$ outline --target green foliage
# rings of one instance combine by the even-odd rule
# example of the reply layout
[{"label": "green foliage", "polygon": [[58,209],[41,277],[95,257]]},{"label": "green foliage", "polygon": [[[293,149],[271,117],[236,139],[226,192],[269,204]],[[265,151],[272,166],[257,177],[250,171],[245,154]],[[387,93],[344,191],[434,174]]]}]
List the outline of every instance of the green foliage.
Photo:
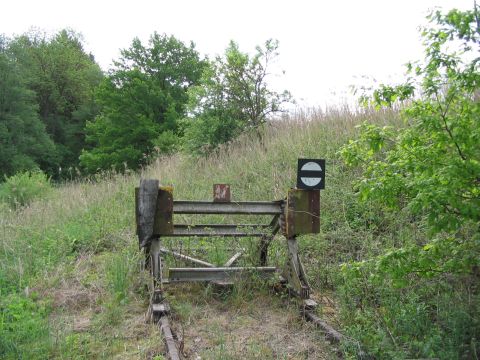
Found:
[{"label": "green foliage", "polygon": [[359,137],[344,147],[341,152],[347,164],[363,167],[363,179],[357,184],[361,200],[379,202],[398,211],[408,211],[414,221],[421,222],[424,218],[431,238],[404,239],[400,245],[371,260],[348,264],[343,267],[345,314],[348,320],[350,333],[362,341],[369,351],[382,358],[401,357],[438,357],[446,359],[475,357],[479,350],[476,336],[479,332],[478,314],[479,302],[478,275],[480,248],[479,236],[480,220],[480,103],[477,98],[480,91],[480,78],[478,50],[480,32],[477,5],[473,11],[453,10],[445,14],[438,11],[430,15],[431,26],[423,30],[426,57],[424,63],[408,64],[409,78],[405,84],[394,86],[382,86],[373,93],[370,103],[377,107],[397,105],[403,101],[401,113],[405,124],[401,129],[365,123],[359,127]]},{"label": "green foliage", "polygon": [[[413,95],[413,88],[421,88],[422,99],[414,98],[402,112],[407,125],[400,131],[363,124],[359,139],[352,142],[342,150],[347,163],[354,165],[362,163],[365,170],[364,180],[360,185],[360,191],[363,197],[376,198],[390,205],[402,205],[402,200],[414,213],[428,213],[429,222],[434,231],[454,231],[467,223],[478,223],[480,219],[480,149],[478,145],[480,138],[480,103],[477,98],[480,87],[479,58],[472,52],[480,38],[473,11],[461,12],[454,10],[445,15],[436,12],[429,17],[439,25],[423,30],[426,48],[426,64],[417,64],[414,70],[416,77],[410,79],[408,84],[395,87],[384,86],[374,92],[373,100],[376,105],[390,105],[397,99],[404,99],[406,95]],[[456,43],[460,49],[451,49]],[[411,73],[414,65],[410,65]]]},{"label": "green foliage", "polygon": [[69,30],[62,30],[50,38],[38,31],[34,31],[15,38],[9,43],[9,48],[18,64],[22,74],[27,80],[28,88],[34,92],[39,115],[50,137],[56,145],[55,163],[41,164],[42,170],[55,177],[67,176],[62,170],[78,166],[78,159],[81,150],[84,146],[85,136],[84,131],[86,120],[93,118],[98,110],[93,102],[93,91],[100,82],[103,76],[99,66],[95,62],[92,55],[86,53],[83,48],[81,35]]},{"label": "green foliage", "polygon": [[156,154],[155,149],[168,153],[173,150],[168,145],[175,146],[176,140],[168,138],[170,134],[178,135],[179,129],[178,122],[185,114],[185,105],[188,99],[187,89],[198,84],[204,65],[192,42],[189,46],[173,37],[155,33],[151,36],[148,46],[144,46],[138,39],[134,39],[130,48],[122,51],[120,60],[115,63],[116,68],[112,70],[97,92],[96,98],[101,108],[101,114],[87,124],[87,140],[91,147],[83,151],[80,157],[81,164],[87,171],[92,173],[100,169],[106,170],[111,169],[122,170],[126,167],[136,169],[146,164],[151,156]]},{"label": "green foliage", "polygon": [[43,169],[51,167],[56,162],[54,145],[46,133],[45,127],[40,120],[37,112],[38,108],[35,98],[35,93],[28,88],[26,76],[22,71],[10,49],[6,40],[0,37],[0,157],[0,177],[10,176],[19,171],[32,170],[39,167]]},{"label": "green foliage", "polygon": [[26,172],[18,173],[10,177],[6,178],[4,183],[0,184],[0,201],[7,203],[12,209],[21,206],[25,206],[29,204],[34,200],[39,199],[46,196],[51,189],[50,181],[46,174],[45,174],[40,171],[34,171],[32,172],[28,171]]},{"label": "green foliage", "polygon": [[204,71],[201,84],[190,89],[189,112],[191,116],[187,121],[184,142],[184,148],[191,152],[198,153],[208,153],[219,145],[228,142],[244,131],[250,129],[257,131],[266,121],[268,117],[281,111],[284,104],[292,100],[289,92],[277,93],[268,87],[267,80],[269,73],[269,68],[278,55],[278,41],[268,40],[263,48],[257,46],[255,55],[251,57],[247,54],[240,51],[238,45],[232,41],[226,49],[224,57],[217,57]]},{"label": "green foliage", "polygon": [[101,170],[113,169],[117,171],[122,171],[127,168],[131,169],[135,169],[142,165],[146,164],[148,159],[147,155],[153,152],[153,141],[158,133],[158,126],[147,117],[140,115],[133,114],[130,116],[128,112],[117,112],[114,119],[110,116],[100,115],[96,117],[94,121],[88,122],[86,127],[87,135],[87,142],[95,145],[89,150],[83,150],[80,159],[82,167],[90,173],[94,173]]},{"label": "green foliage", "polygon": [[[56,187],[49,201],[31,208],[12,211],[0,209],[0,286],[2,300],[11,292],[23,292],[27,286],[53,297],[55,304],[54,312],[48,320],[52,326],[48,337],[55,350],[43,358],[97,358],[117,356],[128,358],[147,357],[162,351],[154,327],[146,333],[143,318],[148,298],[131,253],[137,254],[137,241],[135,237],[133,188],[138,185],[138,174],[115,175],[104,171],[93,180],[76,181]],[[409,223],[400,217],[397,225],[392,226],[378,207],[355,202],[350,185],[357,172],[342,165],[336,151],[354,132],[353,125],[367,118],[383,122],[385,113],[366,112],[361,114],[351,114],[340,111],[329,114],[313,113],[287,121],[268,123],[261,144],[255,134],[244,136],[229,147],[219,150],[209,157],[197,159],[186,156],[163,157],[145,170],[145,176],[159,178],[166,184],[172,184],[178,197],[198,200],[211,198],[211,183],[217,182],[231,183],[234,200],[257,200],[282,199],[295,180],[296,161],[299,156],[312,157],[322,153],[329,161],[328,172],[329,186],[322,194],[322,234],[299,238],[305,268],[314,289],[331,290],[335,283],[339,262],[360,258],[381,251],[381,247],[399,237],[410,236],[406,231],[396,236],[393,229]],[[245,248],[245,254],[239,261],[238,266],[251,265],[256,259],[257,241],[250,239],[228,239],[218,240],[165,238],[165,246],[180,248],[187,254],[222,264],[235,253],[234,249]],[[214,301],[222,313],[232,308],[229,304],[249,308],[258,291],[257,282],[248,282],[234,288],[230,296],[222,296]],[[195,291],[174,291],[169,297],[191,301],[194,314],[187,322],[195,327],[203,322],[204,314],[212,304],[205,301],[214,291],[199,284],[203,297]],[[280,237],[272,243],[269,253],[269,265],[282,267],[285,260],[285,245]],[[266,299],[275,315],[296,318],[298,308],[288,309],[272,295]],[[255,342],[246,354],[259,357],[288,352],[282,344],[278,350],[269,345],[260,352]],[[90,325],[72,333],[72,315],[77,319],[90,319]],[[227,341],[225,348],[234,357],[243,350]],[[234,337],[238,326],[253,329],[252,325],[236,318],[232,332]],[[116,300],[115,288],[127,295],[123,303]],[[323,351],[322,334],[313,332],[319,340],[317,347]],[[297,356],[315,356],[307,349]],[[222,220],[220,216],[210,215],[207,219]],[[391,123],[395,123],[395,112],[390,112]],[[259,294],[269,291],[265,283]],[[67,295],[68,302],[57,301]],[[253,219],[242,217],[247,224]],[[116,280],[116,267],[121,269]],[[204,255],[207,245],[210,252]],[[125,277],[127,268],[132,271]],[[222,327],[218,332],[226,334]]]},{"label": "green foliage", "polygon": [[64,344],[61,344],[62,348],[61,347],[60,358],[63,358],[83,360],[91,359],[93,357],[92,353],[90,349],[92,346],[92,337],[87,333],[71,333],[65,337]]},{"label": "green foliage", "polygon": [[[83,316],[78,312],[82,305],[82,295],[87,291],[99,291],[88,288],[92,286],[84,277],[94,278],[93,286],[97,286],[98,278],[105,279],[105,293],[112,296],[111,303],[105,306],[108,317],[113,317],[119,322],[119,302],[125,302],[125,289],[131,290],[133,273],[137,262],[130,249],[137,249],[128,229],[132,226],[130,211],[123,211],[133,206],[130,189],[133,185],[129,182],[123,192],[121,185],[112,193],[111,188],[102,186],[95,191],[86,191],[92,184],[65,185],[63,189],[56,188],[49,200],[43,207],[21,208],[11,211],[2,208],[0,218],[1,237],[0,248],[0,359],[92,358],[92,349],[103,341],[103,337],[91,336],[87,333],[71,334],[71,320],[66,324],[55,324],[63,327],[60,333],[57,327],[50,328],[48,317],[51,309],[41,301],[51,297],[56,304],[63,295],[64,290],[38,291],[42,294],[38,301],[30,289],[55,286],[57,279],[62,283],[69,282],[72,275],[75,289],[81,288],[79,302],[76,294],[72,305],[62,304],[54,309],[61,317],[63,312],[74,311],[67,306],[75,307],[75,316]],[[94,267],[91,274],[85,274],[85,268],[79,269],[76,262],[93,254],[116,248],[121,249],[119,253],[107,258],[106,272]],[[121,263],[120,255],[125,255],[126,264]],[[23,292],[30,293],[28,297],[22,296]],[[117,293],[121,295],[117,300]]]},{"label": "green foliage", "polygon": [[256,128],[265,123],[269,115],[274,114],[282,110],[282,105],[291,101],[291,96],[289,92],[278,93],[269,89],[266,81],[269,74],[269,68],[278,56],[278,41],[269,39],[265,42],[264,47],[257,46],[255,55],[250,58],[247,54],[243,53],[239,50],[238,45],[232,41],[226,51],[224,60],[220,62],[220,72],[225,81],[224,92],[228,99],[228,104],[238,116],[244,127],[249,127]]},{"label": "green foliage", "polygon": [[126,302],[130,286],[132,282],[131,279],[133,267],[136,263],[137,258],[125,250],[109,258],[106,264],[106,279],[108,283],[108,286],[116,303],[122,304]]},{"label": "green foliage", "polygon": [[[451,273],[439,273],[431,268],[432,262],[431,258],[420,252],[420,260],[414,258],[419,251],[412,246],[404,250],[391,251],[380,259],[344,265],[342,269],[343,284],[339,289],[342,301],[342,317],[347,326],[347,331],[350,336],[360,342],[365,350],[376,358],[382,359],[401,358],[430,358],[449,359],[474,358],[473,354],[478,353],[478,334],[480,330],[480,323],[478,317],[480,302],[477,286],[472,283],[473,279],[455,271]],[[347,353],[358,353],[358,348],[346,348]],[[413,266],[407,269],[406,262],[410,262]],[[423,274],[426,266],[428,276]],[[414,267],[420,265],[420,270]]]},{"label": "green foliage", "polygon": [[176,152],[180,149],[181,143],[181,139],[174,131],[170,130],[163,131],[156,139],[155,138],[152,142],[156,151],[160,154],[172,154]]},{"label": "green foliage", "polygon": [[182,147],[190,153],[199,154],[207,154],[211,152],[221,144],[225,144],[232,140],[241,133],[241,128],[240,124],[235,118],[229,117],[221,117],[213,115],[202,114],[193,119],[186,119],[185,121],[187,125],[185,132],[185,136],[181,139],[183,140]]},{"label": "green foliage", "polygon": [[48,320],[45,318],[49,311],[48,307],[37,300],[15,294],[8,295],[10,296],[0,298],[0,357],[3,359],[43,359],[47,358],[51,349],[49,335]]}]

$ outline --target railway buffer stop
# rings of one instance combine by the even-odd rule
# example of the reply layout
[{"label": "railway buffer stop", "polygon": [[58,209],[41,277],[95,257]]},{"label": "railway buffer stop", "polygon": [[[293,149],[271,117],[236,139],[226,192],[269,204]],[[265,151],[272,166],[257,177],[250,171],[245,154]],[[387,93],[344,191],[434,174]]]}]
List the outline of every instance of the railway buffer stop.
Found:
[{"label": "railway buffer stop", "polygon": [[[141,179],[139,187],[135,189],[137,234],[140,248],[145,254],[146,264],[152,276],[149,314],[156,322],[169,312],[169,308],[164,298],[163,289],[168,284],[183,282],[211,282],[219,284],[229,284],[246,274],[253,272],[264,279],[278,273],[294,295],[304,299],[305,306],[315,307],[315,302],[310,299],[310,288],[299,253],[297,235],[318,233],[320,228],[320,190],[325,188],[325,160],[311,159],[298,159],[297,186],[288,190],[285,199],[270,201],[231,201],[230,185],[222,184],[214,185],[212,201],[175,200],[173,187],[160,185],[159,180],[149,179]],[[242,256],[242,252],[237,252],[224,264],[217,266],[193,256],[167,248],[161,243],[168,238],[185,238],[188,237],[228,237],[237,238],[241,237],[258,238],[256,258],[258,262],[252,266],[236,267],[236,262]],[[202,215],[220,214],[222,219],[232,218],[236,215],[246,215],[242,218],[268,217],[270,221],[265,223],[242,223],[184,224],[175,222],[180,214],[189,215]],[[287,262],[281,270],[268,265],[268,249],[275,236],[280,233],[286,238]],[[166,255],[172,256],[190,267],[166,267],[164,260]]]}]

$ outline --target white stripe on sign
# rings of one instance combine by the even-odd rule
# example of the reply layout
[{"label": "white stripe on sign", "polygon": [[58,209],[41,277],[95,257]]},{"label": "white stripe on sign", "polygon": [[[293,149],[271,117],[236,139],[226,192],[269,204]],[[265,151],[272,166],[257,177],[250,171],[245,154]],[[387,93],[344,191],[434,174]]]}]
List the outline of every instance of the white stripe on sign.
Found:
[{"label": "white stripe on sign", "polygon": [[[301,180],[306,186],[311,187],[318,185],[321,181],[321,177],[300,177]],[[307,170],[314,171],[322,171],[321,167],[318,163],[314,162],[307,162],[302,166],[301,171]]]}]

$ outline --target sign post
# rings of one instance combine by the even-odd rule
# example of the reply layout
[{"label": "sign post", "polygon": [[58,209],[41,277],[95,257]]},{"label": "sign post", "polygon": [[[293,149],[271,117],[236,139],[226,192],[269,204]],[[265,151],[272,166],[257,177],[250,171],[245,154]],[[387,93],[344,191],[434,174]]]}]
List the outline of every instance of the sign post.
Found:
[{"label": "sign post", "polygon": [[297,189],[319,190],[325,188],[325,159],[298,159],[297,176]]},{"label": "sign post", "polygon": [[325,188],[325,159],[298,159],[297,178],[297,188],[289,190],[286,203],[284,219],[285,223],[285,235],[287,239],[288,251],[288,259],[283,273],[288,282],[299,296],[304,299],[309,299],[310,293],[310,286],[300,258],[298,250],[297,235],[320,233],[320,190]]}]

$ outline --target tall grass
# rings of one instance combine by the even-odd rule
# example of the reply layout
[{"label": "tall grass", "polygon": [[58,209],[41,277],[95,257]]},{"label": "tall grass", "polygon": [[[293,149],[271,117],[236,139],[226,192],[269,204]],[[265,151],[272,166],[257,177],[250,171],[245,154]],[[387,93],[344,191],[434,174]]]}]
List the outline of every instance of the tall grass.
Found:
[{"label": "tall grass", "polygon": [[[356,126],[364,121],[397,126],[403,126],[395,111],[352,111],[344,109],[333,109],[326,113],[315,109],[305,110],[267,124],[261,134],[246,134],[207,157],[195,158],[182,154],[159,158],[140,173],[112,174],[104,173],[91,180],[77,181],[58,186],[49,198],[16,210],[0,209],[0,304],[3,320],[0,324],[0,340],[8,333],[9,345],[0,342],[0,356],[10,357],[31,345],[21,340],[29,336],[13,331],[24,322],[20,317],[4,317],[19,299],[26,299],[33,304],[37,328],[48,325],[49,302],[48,291],[42,291],[47,299],[41,302],[32,293],[55,288],[64,282],[65,277],[77,272],[76,264],[81,256],[96,256],[104,265],[77,280],[85,286],[95,287],[106,298],[95,303],[117,319],[128,315],[117,303],[126,303],[135,290],[143,297],[141,288],[133,286],[139,274],[132,259],[136,242],[134,218],[134,188],[142,177],[159,179],[161,184],[174,186],[174,199],[212,199],[212,183],[230,183],[233,200],[271,200],[284,198],[288,189],[295,185],[297,158],[326,158],[326,188],[321,194],[321,234],[300,237],[300,248],[308,276],[316,292],[337,291],[344,305],[343,327],[351,336],[360,337],[358,329],[367,331],[362,340],[373,349],[384,342],[392,351],[388,354],[401,357],[411,355],[405,345],[424,326],[410,329],[391,345],[392,324],[385,324],[373,309],[357,309],[358,299],[349,299],[348,285],[339,273],[340,264],[355,260],[364,260],[423,236],[422,224],[403,212],[394,214],[385,212],[375,204],[359,203],[355,196],[354,184],[362,169],[347,169],[338,155],[339,148],[357,134]],[[255,262],[256,243],[251,240],[210,241],[206,239],[182,239],[165,243],[170,247],[200,252],[209,262],[222,263],[239,247],[247,250],[241,263]],[[53,336],[39,339],[44,345],[44,353],[62,358],[61,349],[71,342],[90,349],[87,353],[108,349],[113,352],[120,345],[113,339],[106,346],[98,338],[94,335],[73,335],[63,340]],[[286,248],[279,236],[270,249],[269,263],[282,267]],[[401,312],[403,306],[389,307],[399,293],[389,288],[377,300],[384,301],[383,311]],[[366,315],[364,321],[372,326],[359,328],[359,317],[351,315],[356,311]],[[423,302],[413,301],[419,294],[411,290],[409,307]],[[200,218],[179,216],[175,221],[180,222],[196,221]],[[415,318],[412,311],[402,318],[402,324]],[[435,326],[434,321],[426,315],[426,326]],[[218,216],[206,217],[212,221],[226,220]],[[359,288],[355,288],[354,296],[360,296]],[[441,339],[433,340],[437,346]]]}]

